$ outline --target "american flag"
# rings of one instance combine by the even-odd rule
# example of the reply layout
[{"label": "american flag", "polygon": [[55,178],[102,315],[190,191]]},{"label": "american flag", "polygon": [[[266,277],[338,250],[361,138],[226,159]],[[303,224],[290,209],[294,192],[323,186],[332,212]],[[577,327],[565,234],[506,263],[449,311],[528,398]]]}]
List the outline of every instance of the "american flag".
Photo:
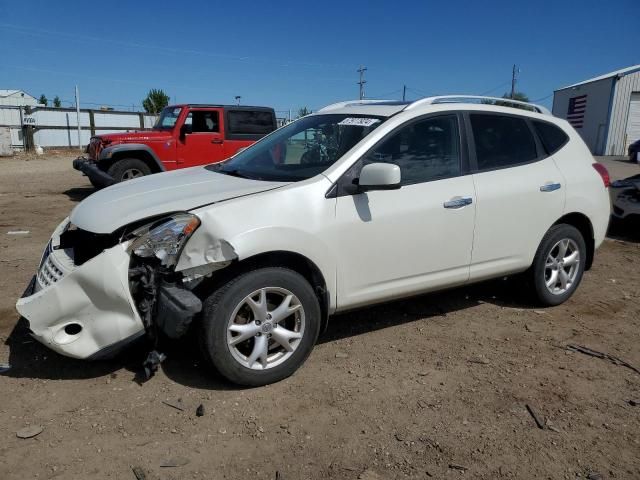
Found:
[{"label": "american flag", "polygon": [[582,128],[587,104],[587,95],[581,95],[569,99],[569,102],[567,114],[567,119],[570,124],[575,128]]}]

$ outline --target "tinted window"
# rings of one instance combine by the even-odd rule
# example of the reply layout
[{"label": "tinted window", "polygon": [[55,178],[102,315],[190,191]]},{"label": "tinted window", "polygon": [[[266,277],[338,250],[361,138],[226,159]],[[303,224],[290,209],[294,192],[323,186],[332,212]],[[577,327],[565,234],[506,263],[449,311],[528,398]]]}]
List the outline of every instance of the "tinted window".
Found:
[{"label": "tinted window", "polygon": [[525,120],[518,117],[480,114],[471,114],[470,116],[475,145],[478,168],[483,170],[507,167],[536,160],[537,156],[535,140]]},{"label": "tinted window", "polygon": [[456,116],[441,116],[420,121],[411,124],[394,133],[366,155],[364,163],[384,162],[397,164],[401,169],[402,184],[406,185],[459,175],[460,171],[460,158],[458,125]]},{"label": "tinted window", "polygon": [[534,121],[533,124],[536,131],[540,138],[547,153],[550,155],[559,150],[568,141],[568,137],[562,129],[556,126],[546,122],[542,122]]},{"label": "tinted window", "polygon": [[272,112],[265,111],[237,110],[228,112],[228,131],[232,134],[266,134],[274,131],[274,121]]}]

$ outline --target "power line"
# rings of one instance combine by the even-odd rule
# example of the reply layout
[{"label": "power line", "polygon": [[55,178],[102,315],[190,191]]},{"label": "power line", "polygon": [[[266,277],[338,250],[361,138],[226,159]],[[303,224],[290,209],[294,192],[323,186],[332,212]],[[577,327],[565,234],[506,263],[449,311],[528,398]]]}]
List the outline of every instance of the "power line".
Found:
[{"label": "power line", "polygon": [[484,96],[489,94],[503,87],[508,85],[510,82],[511,81],[506,81],[495,87],[480,94],[480,96]]}]

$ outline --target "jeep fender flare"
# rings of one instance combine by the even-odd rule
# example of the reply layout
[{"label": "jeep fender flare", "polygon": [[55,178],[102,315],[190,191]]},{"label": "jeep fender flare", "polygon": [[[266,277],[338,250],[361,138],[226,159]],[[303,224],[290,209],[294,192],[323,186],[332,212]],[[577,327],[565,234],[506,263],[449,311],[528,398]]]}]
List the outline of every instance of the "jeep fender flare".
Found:
[{"label": "jeep fender flare", "polygon": [[166,170],[163,163],[159,159],[153,150],[148,145],[144,144],[127,143],[125,144],[118,144],[104,148],[100,153],[98,161],[101,162],[110,162],[114,156],[123,153],[132,152],[138,152],[142,151],[148,154],[160,172],[162,172]]}]

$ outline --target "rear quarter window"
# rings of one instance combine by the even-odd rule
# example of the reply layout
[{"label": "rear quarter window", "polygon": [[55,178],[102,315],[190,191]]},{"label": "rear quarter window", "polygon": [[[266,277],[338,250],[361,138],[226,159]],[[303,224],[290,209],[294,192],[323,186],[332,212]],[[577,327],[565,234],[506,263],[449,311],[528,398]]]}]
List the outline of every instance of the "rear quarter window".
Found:
[{"label": "rear quarter window", "polygon": [[559,150],[568,142],[569,138],[567,134],[560,128],[547,122],[533,121],[534,127],[545,149],[547,154],[551,155]]},{"label": "rear quarter window", "polygon": [[235,111],[231,110],[228,113],[228,133],[235,135],[265,135],[275,130],[274,120],[272,112],[267,111],[239,110]]}]

